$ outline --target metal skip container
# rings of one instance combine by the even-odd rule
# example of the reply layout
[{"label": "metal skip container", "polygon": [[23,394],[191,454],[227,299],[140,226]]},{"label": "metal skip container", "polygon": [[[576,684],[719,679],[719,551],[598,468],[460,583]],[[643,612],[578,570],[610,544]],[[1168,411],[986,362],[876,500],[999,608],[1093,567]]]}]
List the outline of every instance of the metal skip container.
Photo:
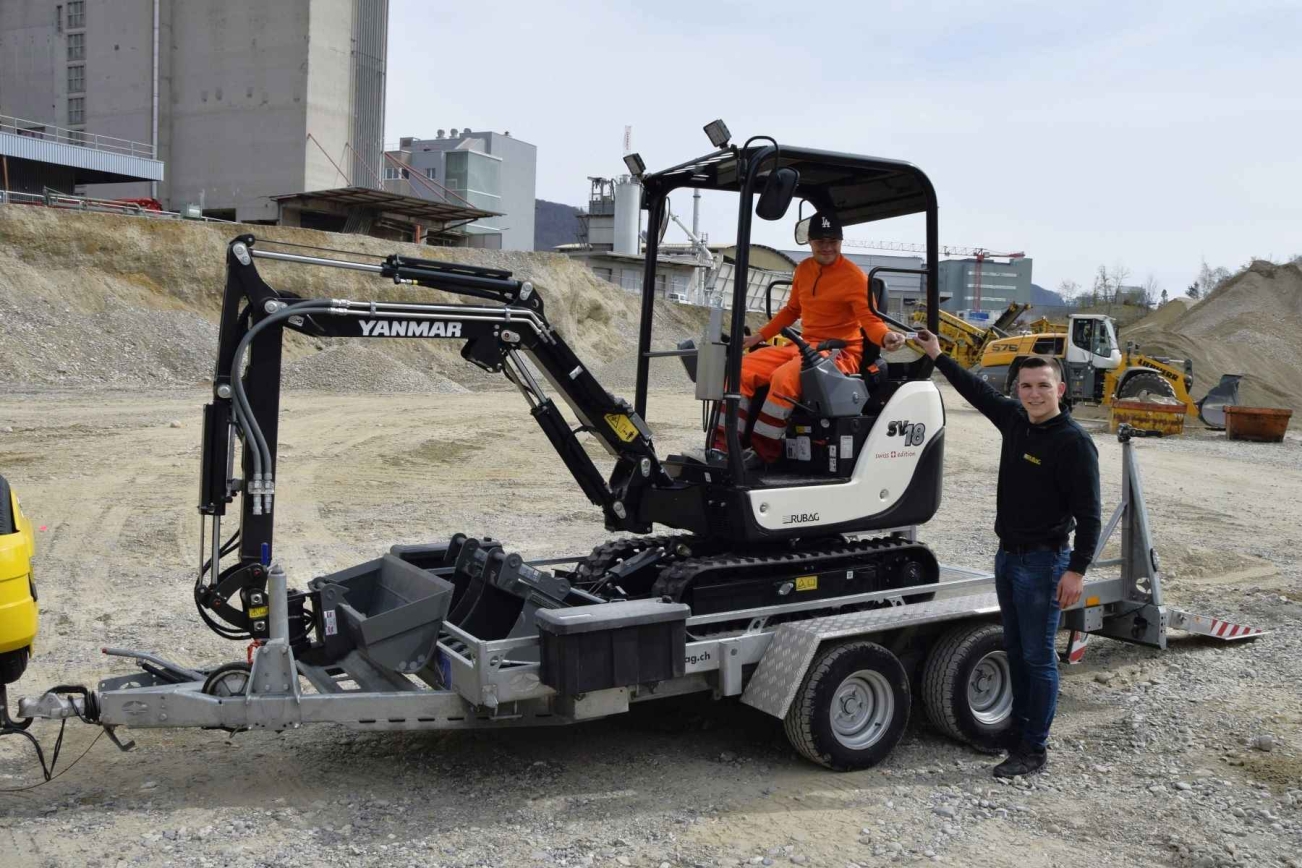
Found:
[{"label": "metal skip container", "polygon": [[1226,420],[1226,431],[1228,439],[1267,442],[1282,442],[1293,410],[1278,408],[1260,408],[1236,406],[1227,406],[1225,410]]}]

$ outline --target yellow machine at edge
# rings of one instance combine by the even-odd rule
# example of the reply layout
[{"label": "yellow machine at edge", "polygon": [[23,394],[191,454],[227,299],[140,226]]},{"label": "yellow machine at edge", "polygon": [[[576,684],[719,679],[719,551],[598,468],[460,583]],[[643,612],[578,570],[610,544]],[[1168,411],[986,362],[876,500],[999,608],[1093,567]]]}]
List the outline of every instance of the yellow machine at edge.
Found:
[{"label": "yellow machine at edge", "polygon": [[0,685],[14,682],[23,674],[32,651],[38,628],[38,613],[31,564],[35,549],[31,525],[21,510],[18,499],[5,479],[0,476]]}]

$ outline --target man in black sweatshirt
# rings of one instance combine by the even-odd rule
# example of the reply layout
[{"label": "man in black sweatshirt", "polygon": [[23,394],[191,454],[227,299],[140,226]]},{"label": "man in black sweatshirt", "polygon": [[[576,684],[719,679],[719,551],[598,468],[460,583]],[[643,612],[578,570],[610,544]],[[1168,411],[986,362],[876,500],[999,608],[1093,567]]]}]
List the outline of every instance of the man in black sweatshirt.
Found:
[{"label": "man in black sweatshirt", "polygon": [[[1012,725],[1008,734],[1009,757],[993,769],[996,776],[1009,777],[1037,772],[1046,762],[1046,743],[1056,706],[1059,683],[1055,645],[1060,609],[1075,605],[1081,597],[1085,572],[1094,554],[1100,531],[1101,505],[1097,450],[1090,436],[1059,405],[1066,386],[1054,361],[1031,356],[1019,368],[1016,399],[1005,397],[942,353],[936,335],[920,330],[917,342],[960,394],[1002,431],[1002,445],[998,475],[995,531],[1001,543],[995,562],[995,578],[1013,689]],[[1069,548],[1068,539],[1074,528],[1074,542]]]}]

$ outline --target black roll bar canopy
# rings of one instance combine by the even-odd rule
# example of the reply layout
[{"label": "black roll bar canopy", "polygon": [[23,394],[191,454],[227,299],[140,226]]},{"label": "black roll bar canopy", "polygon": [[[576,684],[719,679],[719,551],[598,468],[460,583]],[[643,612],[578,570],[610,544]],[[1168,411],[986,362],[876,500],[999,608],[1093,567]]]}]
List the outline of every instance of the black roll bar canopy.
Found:
[{"label": "black roll bar canopy", "polygon": [[[937,333],[939,304],[937,203],[934,188],[925,173],[907,162],[828,151],[786,146],[763,138],[761,144],[723,149],[685,163],[642,176],[643,207],[650,212],[647,226],[659,226],[670,194],[681,187],[739,192],[735,271],[741,278],[734,280],[730,329],[733,335],[743,334],[746,311],[746,291],[754,198],[771,172],[780,167],[791,167],[800,174],[794,197],[807,201],[818,211],[835,213],[844,227],[919,213],[925,214],[927,251],[924,270],[928,330]],[[634,408],[645,419],[659,238],[651,231],[646,241]],[[742,352],[740,340],[729,344],[725,397],[730,456],[740,465],[735,419],[740,396],[735,384],[739,383]],[[931,364],[916,366],[916,377],[930,376]]]}]

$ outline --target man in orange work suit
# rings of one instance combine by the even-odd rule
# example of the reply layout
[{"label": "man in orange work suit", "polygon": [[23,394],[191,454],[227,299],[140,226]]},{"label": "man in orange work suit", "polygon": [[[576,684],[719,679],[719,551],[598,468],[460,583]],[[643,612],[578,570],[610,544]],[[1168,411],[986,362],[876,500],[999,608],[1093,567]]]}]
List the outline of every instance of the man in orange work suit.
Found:
[{"label": "man in orange work suit", "polygon": [[[861,269],[841,255],[843,231],[835,215],[818,213],[811,219],[808,236],[813,256],[797,265],[787,303],[757,334],[745,338],[743,346],[748,349],[777,335],[781,329],[802,320],[802,338],[812,346],[831,338],[846,342],[835,362],[839,369],[850,374],[860,372],[863,335],[889,352],[904,344],[904,336],[891,330],[869,309],[867,277]],[[792,406],[790,398],[799,399],[801,362],[796,345],[767,346],[743,356],[740,388],[744,397],[739,410],[739,426],[746,426],[750,398],[761,385],[769,384],[769,391],[753,427],[750,445],[758,459],[767,464],[778,460]],[[715,449],[726,449],[722,420],[715,434]]]}]

